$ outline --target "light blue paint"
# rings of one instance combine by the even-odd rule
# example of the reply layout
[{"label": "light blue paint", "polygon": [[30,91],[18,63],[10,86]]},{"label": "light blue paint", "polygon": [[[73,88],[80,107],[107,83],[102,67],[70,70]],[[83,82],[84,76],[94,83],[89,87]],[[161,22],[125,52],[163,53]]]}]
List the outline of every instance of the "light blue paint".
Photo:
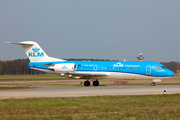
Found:
[{"label": "light blue paint", "polygon": [[[29,63],[29,67],[33,68],[37,68],[42,69],[49,70],[49,66],[43,66],[43,64],[53,63],[54,64],[59,64],[72,63],[76,64],[76,71],[80,71],[99,72],[111,72],[128,73],[140,75],[155,77],[169,77],[174,76],[174,73],[166,68],[160,63],[156,62],[152,62],[140,61],[142,62],[136,61],[125,61],[127,62],[121,61],[64,61],[62,62],[31,62]],[[157,69],[157,67],[158,66],[161,68]]]}]

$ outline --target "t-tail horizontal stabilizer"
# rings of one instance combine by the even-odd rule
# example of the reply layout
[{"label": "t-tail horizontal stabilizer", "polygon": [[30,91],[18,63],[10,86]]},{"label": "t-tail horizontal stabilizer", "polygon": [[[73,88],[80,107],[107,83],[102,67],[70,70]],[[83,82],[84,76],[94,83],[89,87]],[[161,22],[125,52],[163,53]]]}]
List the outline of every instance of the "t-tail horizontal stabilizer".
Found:
[{"label": "t-tail horizontal stabilizer", "polygon": [[17,44],[22,46],[27,56],[30,60],[30,62],[44,62],[59,61],[64,61],[64,60],[51,57],[49,57],[37,43],[33,41],[24,41],[22,42],[15,43],[13,42],[4,42],[6,43],[13,44]]}]

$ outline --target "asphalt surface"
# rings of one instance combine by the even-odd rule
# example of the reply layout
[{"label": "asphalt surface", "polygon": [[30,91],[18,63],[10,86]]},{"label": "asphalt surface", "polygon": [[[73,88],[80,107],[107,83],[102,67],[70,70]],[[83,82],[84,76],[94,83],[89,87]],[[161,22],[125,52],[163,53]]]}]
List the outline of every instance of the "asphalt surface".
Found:
[{"label": "asphalt surface", "polygon": [[163,94],[164,90],[166,90],[168,95],[169,94],[180,93],[180,85],[158,85],[154,86],[146,85],[118,85],[104,86],[100,86],[96,87],[92,86],[87,87],[80,85],[35,85],[37,86],[33,86],[33,88],[24,89],[4,90],[0,90],[0,99],[15,98],[24,98],[43,97],[75,97],[84,96],[111,95],[139,95],[158,94]]}]

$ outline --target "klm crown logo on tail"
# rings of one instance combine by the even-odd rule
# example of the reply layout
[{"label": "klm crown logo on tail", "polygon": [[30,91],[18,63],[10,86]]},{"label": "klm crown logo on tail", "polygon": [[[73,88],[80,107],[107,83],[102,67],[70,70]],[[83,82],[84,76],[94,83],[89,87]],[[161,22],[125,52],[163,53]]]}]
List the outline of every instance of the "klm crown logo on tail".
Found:
[{"label": "klm crown logo on tail", "polygon": [[28,56],[31,57],[44,57],[44,52],[39,52],[40,48],[34,47],[36,48],[32,48],[33,52],[29,52]]},{"label": "klm crown logo on tail", "polygon": [[37,52],[41,49],[36,47],[31,49],[35,52]]}]

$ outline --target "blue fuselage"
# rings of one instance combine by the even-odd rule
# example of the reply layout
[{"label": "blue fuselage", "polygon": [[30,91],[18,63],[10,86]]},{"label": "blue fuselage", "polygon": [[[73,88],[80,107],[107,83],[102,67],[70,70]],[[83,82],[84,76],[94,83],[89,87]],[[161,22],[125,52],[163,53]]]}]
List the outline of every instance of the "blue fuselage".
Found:
[{"label": "blue fuselage", "polygon": [[64,61],[60,62],[30,62],[29,65],[30,68],[41,70],[45,72],[49,72],[52,73],[52,72],[49,68],[50,65],[49,66],[46,64],[53,64],[53,65],[58,64],[63,64],[72,63],[76,65],[76,69],[75,72],[89,72],[87,73],[94,72],[92,73],[100,72],[104,72],[112,74],[113,73],[120,74],[133,75],[137,76],[137,75],[149,77],[170,77],[174,76],[174,73],[170,70],[166,68],[161,64],[157,62],[136,61],[135,61]]}]

